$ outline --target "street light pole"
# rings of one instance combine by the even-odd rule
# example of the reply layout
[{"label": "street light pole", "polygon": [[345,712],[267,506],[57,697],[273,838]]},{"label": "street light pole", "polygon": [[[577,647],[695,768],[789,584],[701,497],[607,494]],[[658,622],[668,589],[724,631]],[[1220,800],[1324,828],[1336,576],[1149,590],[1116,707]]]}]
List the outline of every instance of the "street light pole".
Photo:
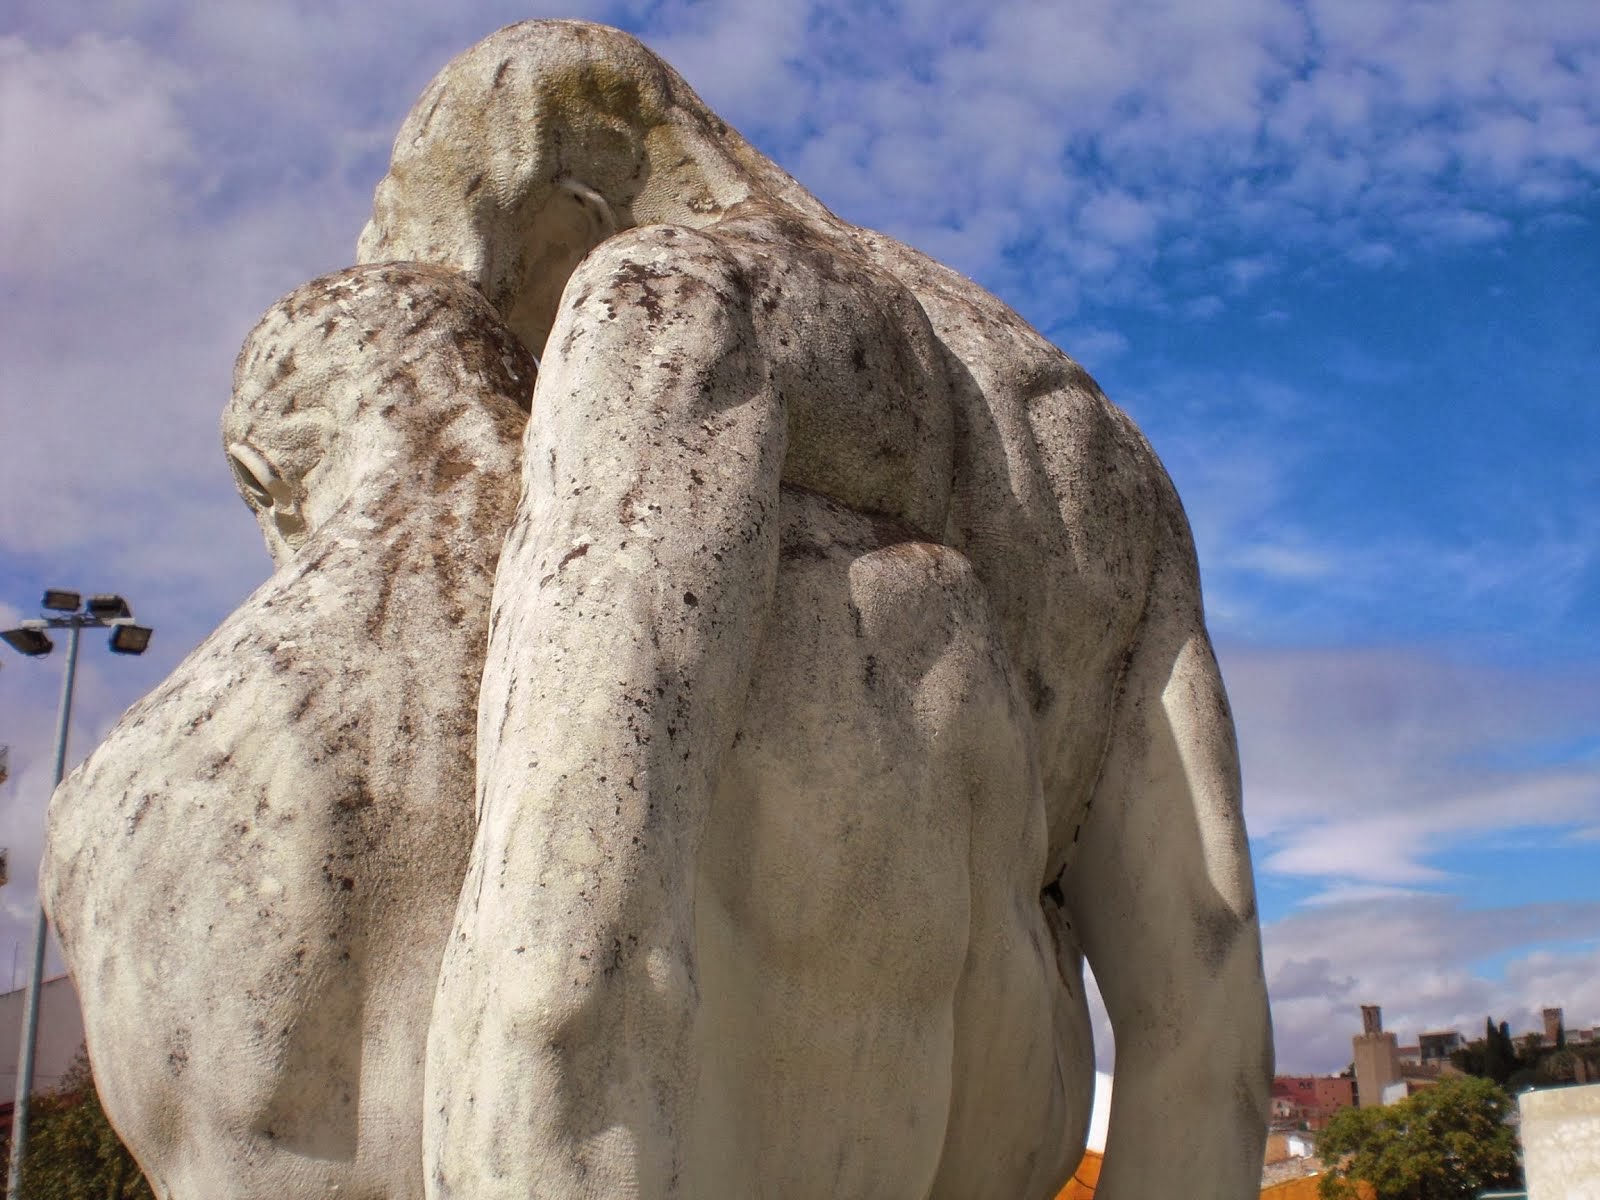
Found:
[{"label": "street light pole", "polygon": [[[58,713],[52,793],[64,777],[68,736],[80,637],[83,628],[111,628],[110,650],[122,654],[142,654],[153,631],[134,624],[126,601],[115,595],[93,595],[85,605],[78,593],[50,589],[45,594],[42,607],[54,614],[0,633],[0,638],[28,657],[48,656],[54,645],[44,629],[67,630],[67,654]],[[6,1188],[7,1200],[22,1200],[22,1169],[26,1151],[27,1130],[36,1054],[38,1014],[47,937],[47,922],[41,896],[37,904],[32,957],[25,1000]]]},{"label": "street light pole", "polygon": [[[6,1191],[6,1197],[21,1198],[21,1169],[26,1141],[35,1062],[39,1002],[47,938],[47,922],[41,897],[37,904],[31,964],[25,1000]],[[52,793],[63,777],[81,627],[75,623],[68,627],[67,654],[57,721]]]}]

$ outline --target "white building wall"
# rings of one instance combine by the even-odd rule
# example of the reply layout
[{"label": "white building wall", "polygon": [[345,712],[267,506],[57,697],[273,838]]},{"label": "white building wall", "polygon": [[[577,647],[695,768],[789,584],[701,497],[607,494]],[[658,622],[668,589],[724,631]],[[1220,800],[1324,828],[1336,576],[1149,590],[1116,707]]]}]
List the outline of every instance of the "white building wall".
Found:
[{"label": "white building wall", "polygon": [[[69,977],[62,975],[41,984],[38,1036],[34,1070],[34,1093],[53,1091],[84,1042],[84,1028],[77,995]],[[26,989],[20,988],[0,995],[0,1101],[11,1102],[15,1094]]]},{"label": "white building wall", "polygon": [[1600,1200],[1600,1083],[1583,1086],[1544,1089],[1523,1093],[1518,1099],[1528,1200]]}]

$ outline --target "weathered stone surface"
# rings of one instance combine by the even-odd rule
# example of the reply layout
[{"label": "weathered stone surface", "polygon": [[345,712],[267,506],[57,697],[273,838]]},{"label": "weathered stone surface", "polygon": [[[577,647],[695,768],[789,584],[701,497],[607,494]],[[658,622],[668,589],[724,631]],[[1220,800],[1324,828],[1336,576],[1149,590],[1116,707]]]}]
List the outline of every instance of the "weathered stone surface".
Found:
[{"label": "weathered stone surface", "polygon": [[398,265],[357,269],[310,282],[269,311],[245,345],[222,431],[244,495],[258,515],[279,570],[166,680],[131,712],[53,798],[42,889],[82,997],[93,1064],[106,1109],[164,1198],[419,1197],[423,1052],[437,971],[473,836],[473,732],[494,565],[516,501],[519,447],[534,364],[474,291],[438,268]]},{"label": "weathered stone surface", "polygon": [[[283,566],[276,577],[122,727],[56,800],[52,893],[79,975],[96,981],[108,1048],[138,961],[203,975],[205,1008],[168,1010],[166,1024],[214,1039],[206,1083],[165,1081],[147,1056],[125,1067],[123,1121],[143,1156],[196,1163],[173,1194],[254,1195],[257,1177],[411,1196],[371,1164],[402,1159],[433,1197],[1050,1197],[1076,1162],[1088,1120],[1092,1056],[1079,965],[1092,960],[1117,1031],[1118,1077],[1101,1194],[1253,1196],[1262,1151],[1271,1049],[1231,719],[1204,628],[1193,548],[1178,499],[1147,443],[1081,370],[991,295],[907,247],[839,220],[713,115],[672,70],[623,33],[576,22],[532,22],[502,30],[446,67],[405,122],[359,249],[362,261],[419,260],[463,272],[542,363],[521,451],[522,490],[431,556],[383,562],[401,519],[433,529],[419,484],[472,455],[368,434],[365,420],[307,421],[275,400],[284,357],[246,350],[239,385],[266,445],[230,418],[229,448]],[[401,771],[390,802],[409,813],[453,796],[452,821],[415,827],[438,852],[414,885],[399,860],[318,893],[319,857],[347,845],[346,775],[379,772],[390,744],[306,730],[299,677],[274,682],[274,646],[307,644],[313,623],[350,631],[333,677],[342,715],[390,729],[409,705],[456,711],[477,675],[476,824],[461,798],[472,767],[456,726],[410,727],[451,761],[446,788]],[[295,1111],[340,1115],[352,1047],[390,1044],[412,1054],[387,1077],[395,1137],[324,1117],[295,1144],[259,1133],[278,1094],[317,1098]],[[431,606],[464,573],[463,640],[416,659],[359,633],[349,598],[427,587]],[[176,899],[174,855],[146,852],[165,893],[103,866],[109,835],[149,792],[211,875]],[[417,909],[413,957],[383,980],[384,1010],[367,972],[329,965],[291,986],[294,939],[399,939]],[[286,761],[308,820],[262,851],[197,808],[242,805]],[[400,323],[383,346],[292,362],[379,380],[407,361],[423,410],[454,393],[433,381]],[[135,957],[114,950],[113,896],[136,885],[173,927]],[[369,475],[399,489],[386,517],[351,527],[341,488]],[[231,982],[176,932],[216,925],[232,943]],[[260,1084],[255,1107],[221,1100],[216,1061]],[[305,879],[288,908],[255,900],[267,877]],[[498,423],[472,443],[507,468],[515,455]],[[290,1046],[325,1044],[326,1066],[299,1070]],[[371,418],[375,384],[363,383],[344,405]],[[283,623],[275,586],[313,614]],[[446,309],[495,342],[467,301]],[[495,572],[486,653],[480,587]],[[387,903],[329,915],[380,888]],[[418,1022],[431,1021],[420,1085]]]},{"label": "weathered stone surface", "polygon": [[[813,619],[775,598],[782,485],[803,485],[857,509],[896,518],[965,560],[984,590],[1012,684],[1026,697],[1041,789],[1044,851],[1027,906],[1045,912],[1066,980],[1087,950],[1118,1029],[1118,1091],[1103,1187],[1108,1198],[1161,1194],[1209,1178],[1217,1195],[1251,1195],[1259,1168],[1271,1051],[1231,721],[1204,629],[1193,550],[1178,498],[1143,438],[1079,368],[992,296],[909,248],[838,220],[707,110],[674,72],[624,34],[584,24],[537,22],[507,28],[457,59],[431,84],[402,129],[359,253],[443,262],[467,272],[544,362],[524,459],[526,490],[499,575],[480,726],[478,844],[436,1011],[429,1152],[438,1195],[508,1196],[533,1177],[561,1196],[634,1187],[653,1195],[699,1194],[706,957],[695,898],[708,884],[704,847],[720,828],[719,770],[734,743],[764,639]],[[949,1139],[938,1154],[910,1131],[874,1142],[900,1186],[850,1195],[1046,1195],[1060,1177],[1042,1163],[1006,1162],[1006,1136],[967,1137],[964,1113],[999,1114],[1002,1129],[1032,1131],[1038,1113],[1064,1109],[1060,1132],[1032,1144],[1071,1160],[1087,1108],[1082,1027],[1063,1020],[1038,1083],[989,1058],[991,1048],[1030,1037],[1002,1002],[1016,990],[974,959],[941,994],[953,1023],[901,1052],[904,1064],[954,1054]],[[871,1067],[810,1093],[776,1091],[744,1111],[759,1130],[780,1130],[812,1107],[839,1108]],[[894,979],[920,957],[908,930],[872,908],[882,976]],[[879,1001],[842,985],[809,1018],[819,1044]],[[884,887],[919,891],[938,868],[907,857],[886,868]],[[758,1176],[772,1134],[742,1141],[753,1191],[798,1195]],[[969,815],[983,775],[946,794]],[[549,702],[574,678],[593,682],[566,707]],[[974,897],[993,865],[973,857],[966,866]],[[781,972],[749,985],[781,997]],[[889,758],[914,763],[918,747],[901,742]],[[839,852],[819,840],[809,870]]]}]

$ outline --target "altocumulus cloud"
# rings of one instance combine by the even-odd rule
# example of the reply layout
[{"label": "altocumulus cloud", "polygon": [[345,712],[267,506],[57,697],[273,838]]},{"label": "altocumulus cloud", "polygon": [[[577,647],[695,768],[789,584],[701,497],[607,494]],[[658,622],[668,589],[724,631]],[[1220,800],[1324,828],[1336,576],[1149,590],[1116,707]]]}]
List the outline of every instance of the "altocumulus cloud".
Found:
[{"label": "altocumulus cloud", "polygon": [[[907,239],[991,286],[1093,365],[1148,354],[1113,314],[1204,324],[1264,293],[1308,256],[1376,276],[1450,246],[1498,246],[1520,229],[1580,223],[1600,175],[1600,18],[1587,0],[1412,3],[1375,0],[967,3],[915,0],[882,6],[719,0],[598,0],[549,13],[613,21],[643,34],[721,111],[844,215]],[[106,6],[90,20],[46,0],[20,0],[0,20],[1,409],[28,441],[0,477],[0,595],[16,604],[41,583],[119,588],[161,629],[148,662],[86,654],[74,740],[80,751],[266,574],[266,559],[222,465],[215,429],[236,347],[259,312],[290,286],[348,262],[393,133],[418,90],[450,54],[527,11],[524,5],[353,4],[314,6],[157,0]],[[1533,553],[1511,557],[1392,534],[1357,537],[1308,515],[1303,495],[1329,445],[1356,457],[1372,451],[1358,420],[1260,369],[1157,363],[1165,382],[1121,396],[1152,429],[1192,508],[1241,727],[1278,1009],[1280,1045],[1301,1055],[1285,1065],[1341,1067],[1355,1003],[1377,998],[1395,1023],[1471,1022],[1555,1002],[1600,1017],[1591,905],[1462,907],[1452,853],[1522,831],[1566,838],[1600,828],[1594,764],[1536,748],[1600,726],[1594,689],[1582,681],[1460,665],[1442,654],[1324,645],[1309,631],[1335,607],[1373,604],[1417,560],[1435,562],[1445,586],[1490,604],[1565,605],[1593,565],[1592,549],[1559,528],[1537,530]],[[14,781],[0,795],[13,868],[1,936],[22,937],[46,780],[53,667],[9,662],[0,683],[0,725],[13,746]],[[1352,393],[1404,382],[1375,376],[1352,357]],[[1403,940],[1379,918],[1405,919]]]}]

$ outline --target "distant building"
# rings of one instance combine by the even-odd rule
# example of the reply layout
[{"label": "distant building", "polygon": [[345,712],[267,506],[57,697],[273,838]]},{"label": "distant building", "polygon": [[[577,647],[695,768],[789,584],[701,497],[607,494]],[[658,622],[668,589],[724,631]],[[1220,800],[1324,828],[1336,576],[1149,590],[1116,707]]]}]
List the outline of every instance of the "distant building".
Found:
[{"label": "distant building", "polygon": [[1452,1052],[1463,1047],[1464,1043],[1460,1033],[1453,1030],[1422,1033],[1419,1038],[1419,1062],[1424,1065],[1448,1062]]},{"label": "distant building", "polygon": [[1316,1141],[1310,1134],[1294,1131],[1269,1133],[1265,1154],[1265,1165],[1274,1165],[1292,1159],[1302,1159],[1312,1157],[1317,1151]]},{"label": "distant building", "polygon": [[1435,1085],[1442,1077],[1461,1074],[1449,1059],[1450,1052],[1462,1046],[1463,1040],[1457,1031],[1439,1031],[1422,1034],[1415,1046],[1398,1046],[1395,1033],[1383,1031],[1380,1007],[1366,1004],[1362,1009],[1363,1033],[1353,1039],[1357,1100],[1360,1108],[1386,1105]]},{"label": "distant building", "polygon": [[1389,1106],[1407,1098],[1411,1093],[1407,1080],[1401,1079],[1385,1085],[1378,1103],[1384,1106]]},{"label": "distant building", "polygon": [[1514,1038],[1518,1047],[1525,1052],[1534,1052],[1544,1049],[1552,1049],[1564,1044],[1579,1045],[1592,1044],[1596,1039],[1596,1029],[1585,1029],[1567,1030],[1564,1021],[1564,1009],[1560,1007],[1546,1007],[1541,1012],[1541,1027]]},{"label": "distant building", "polygon": [[1356,1088],[1360,1107],[1372,1107],[1384,1104],[1385,1089],[1402,1079],[1401,1064],[1396,1036],[1383,1030],[1380,1005],[1362,1005],[1363,1032],[1353,1039]]},{"label": "distant building", "polygon": [[1402,1063],[1400,1078],[1386,1085],[1381,1096],[1381,1104],[1389,1105],[1437,1085],[1446,1075],[1460,1075],[1458,1071],[1448,1065],[1431,1064],[1424,1066],[1409,1066]]},{"label": "distant building", "polygon": [[1543,1010],[1542,1015],[1544,1034],[1544,1042],[1552,1047],[1562,1044],[1564,1028],[1564,1011],[1561,1007],[1547,1008]]},{"label": "distant building", "polygon": [[1356,1080],[1349,1076],[1293,1076],[1281,1075],[1274,1078],[1272,1090],[1272,1113],[1274,1126],[1286,1130],[1305,1128],[1314,1131],[1321,1131],[1338,1109],[1357,1106]]}]

